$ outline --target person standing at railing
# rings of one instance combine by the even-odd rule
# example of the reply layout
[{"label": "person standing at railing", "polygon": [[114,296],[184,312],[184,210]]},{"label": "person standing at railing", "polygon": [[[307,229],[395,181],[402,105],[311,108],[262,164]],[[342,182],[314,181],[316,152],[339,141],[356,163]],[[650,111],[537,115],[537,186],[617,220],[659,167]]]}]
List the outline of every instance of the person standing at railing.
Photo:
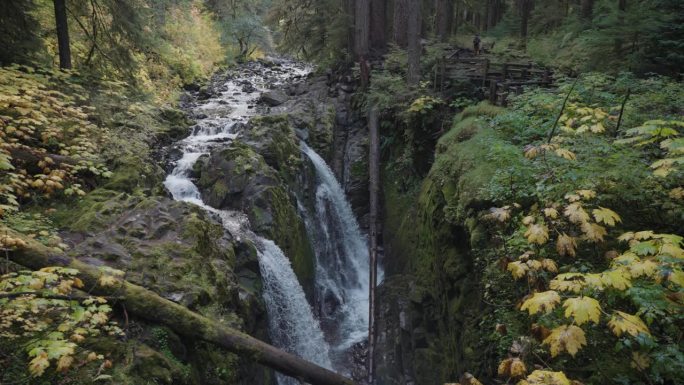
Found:
[{"label": "person standing at railing", "polygon": [[475,55],[479,55],[480,51],[481,40],[479,34],[476,34],[473,39],[473,47],[474,53]]}]

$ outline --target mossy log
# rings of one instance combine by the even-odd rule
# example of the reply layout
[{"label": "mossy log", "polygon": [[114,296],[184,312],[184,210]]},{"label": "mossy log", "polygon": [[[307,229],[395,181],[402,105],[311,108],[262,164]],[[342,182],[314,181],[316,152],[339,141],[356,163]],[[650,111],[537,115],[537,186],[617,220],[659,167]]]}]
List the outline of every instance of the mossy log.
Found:
[{"label": "mossy log", "polygon": [[32,269],[38,269],[49,266],[58,266],[74,268],[80,271],[79,276],[91,293],[97,295],[123,297],[120,301],[128,313],[149,321],[165,325],[179,334],[187,337],[201,339],[300,380],[315,385],[356,385],[353,381],[336,373],[265,343],[242,332],[219,324],[180,305],[165,299],[151,291],[123,280],[115,287],[104,287],[97,282],[103,273],[96,267],[72,258],[57,250],[49,248],[12,230],[0,227],[0,234],[22,239],[27,243],[26,247],[10,252],[9,257],[13,262]]}]

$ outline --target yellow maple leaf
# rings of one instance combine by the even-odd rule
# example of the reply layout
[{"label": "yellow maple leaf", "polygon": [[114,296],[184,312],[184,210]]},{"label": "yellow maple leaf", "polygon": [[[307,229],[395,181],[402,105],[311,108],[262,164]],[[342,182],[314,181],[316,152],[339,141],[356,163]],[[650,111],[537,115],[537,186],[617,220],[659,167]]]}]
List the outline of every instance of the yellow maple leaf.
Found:
[{"label": "yellow maple leaf", "polygon": [[553,273],[558,272],[558,269],[556,264],[554,260],[546,258],[541,261],[542,268],[547,271]]},{"label": "yellow maple leaf", "polygon": [[542,264],[540,261],[532,259],[526,261],[526,265],[533,270],[537,271],[541,269],[542,268]]},{"label": "yellow maple leaf", "polygon": [[632,352],[632,361],[630,364],[631,367],[636,369],[641,370],[647,369],[650,365],[650,358],[647,354],[639,352]]},{"label": "yellow maple leaf", "polygon": [[514,358],[508,358],[504,360],[499,364],[497,372],[499,376],[503,377],[516,378],[521,377],[525,375],[527,371],[526,367],[523,361],[516,357]]},{"label": "yellow maple leaf", "polygon": [[635,238],[634,237],[635,233],[633,232],[626,232],[622,234],[621,234],[617,239],[622,242],[626,242],[630,241]]},{"label": "yellow maple leaf", "polygon": [[557,210],[556,209],[551,207],[552,208],[545,208],[543,211],[545,216],[552,219],[557,219],[559,214]]},{"label": "yellow maple leaf", "polygon": [[522,223],[527,226],[535,222],[535,220],[534,216],[530,215],[528,215],[523,218]]},{"label": "yellow maple leaf", "polygon": [[581,325],[587,322],[591,321],[598,324],[600,319],[601,307],[598,301],[590,297],[583,296],[581,297],[570,298],[564,301],[563,306],[565,309],[565,317],[569,318],[572,317],[577,325]]},{"label": "yellow maple leaf", "polygon": [[581,200],[581,198],[578,194],[572,193],[569,193],[565,194],[564,198],[570,202],[576,202],[580,200]]},{"label": "yellow maple leaf", "polygon": [[108,317],[106,313],[100,312],[96,312],[98,313],[93,314],[91,318],[91,322],[95,324],[106,324],[109,318]]},{"label": "yellow maple leaf", "polygon": [[574,325],[562,325],[552,330],[550,335],[543,341],[543,344],[548,345],[550,349],[551,356],[556,357],[561,352],[565,351],[574,357],[581,347],[586,345],[586,340],[584,331],[580,328]]},{"label": "yellow maple leaf", "polygon": [[632,315],[619,311],[614,311],[613,315],[608,323],[609,328],[615,335],[619,337],[623,334],[627,333],[635,337],[642,333],[650,335],[648,328],[644,322],[636,315]]},{"label": "yellow maple leaf", "polygon": [[585,287],[587,287],[597,289],[602,289],[606,286],[602,279],[602,275],[599,273],[590,273],[584,275],[584,283]]},{"label": "yellow maple leaf", "polygon": [[110,275],[109,275],[104,274],[99,277],[98,282],[99,285],[105,287],[111,287],[118,286],[121,282],[117,277]]},{"label": "yellow maple leaf", "polygon": [[610,287],[614,288],[618,290],[625,290],[632,286],[629,276],[629,271],[625,269],[615,269],[613,270],[605,271],[600,274],[601,281],[605,287]]},{"label": "yellow maple leaf", "polygon": [[56,370],[59,372],[64,372],[68,370],[73,362],[73,356],[69,355],[62,355],[58,361]]},{"label": "yellow maple leaf", "polygon": [[586,189],[582,189],[584,190],[576,190],[576,193],[584,199],[587,200],[595,198],[597,195],[595,191]]},{"label": "yellow maple leaf", "polygon": [[555,150],[555,154],[558,156],[568,160],[576,160],[576,155],[572,152],[566,149],[560,148],[559,148]]},{"label": "yellow maple leaf", "polygon": [[535,243],[541,245],[547,242],[549,237],[547,225],[543,224],[531,224],[528,228],[524,235],[527,239],[529,243]]},{"label": "yellow maple leaf", "polygon": [[522,311],[527,310],[530,315],[535,314],[541,312],[548,313],[552,311],[561,300],[559,295],[556,291],[550,290],[544,292],[534,293],[531,297],[524,301],[520,309]]},{"label": "yellow maple leaf", "polygon": [[641,231],[634,233],[633,238],[637,240],[644,240],[653,238],[655,234],[653,231],[647,230],[645,231]]},{"label": "yellow maple leaf", "polygon": [[668,281],[672,282],[680,286],[680,287],[684,287],[684,271],[676,269],[675,268],[667,277]]},{"label": "yellow maple leaf", "polygon": [[533,159],[537,157],[543,151],[541,148],[531,145],[527,145],[524,150],[524,154],[525,158],[529,159]]},{"label": "yellow maple leaf", "polygon": [[490,210],[489,217],[494,219],[500,222],[506,222],[510,217],[510,210],[509,206],[505,206],[500,208],[494,207],[490,208]]},{"label": "yellow maple leaf", "polygon": [[585,280],[584,274],[578,273],[563,273],[565,274],[560,274],[550,281],[549,286],[552,290],[567,291],[578,293],[583,289]]},{"label": "yellow maple leaf", "polygon": [[680,187],[678,187],[671,190],[670,190],[669,194],[668,194],[670,198],[680,200],[684,199],[684,188]]},{"label": "yellow maple leaf", "polygon": [[526,379],[526,385],[571,385],[570,381],[563,372],[555,372],[543,370],[534,370]]},{"label": "yellow maple leaf", "polygon": [[564,233],[558,237],[556,244],[556,249],[560,256],[564,256],[566,255],[574,257],[576,254],[575,250],[577,246],[576,243],[575,238]]},{"label": "yellow maple leaf", "polygon": [[512,275],[515,279],[519,279],[525,276],[528,270],[529,269],[527,265],[521,261],[514,261],[516,262],[511,262],[507,264],[507,269]]},{"label": "yellow maple leaf", "polygon": [[634,253],[630,251],[628,251],[621,254],[612,260],[612,266],[616,267],[614,266],[620,265],[627,266],[633,263],[641,261],[640,260],[640,258]]},{"label": "yellow maple leaf", "polygon": [[615,226],[616,222],[621,222],[621,219],[619,215],[613,211],[607,208],[604,208],[599,206],[599,208],[592,211],[592,213],[597,222],[602,222],[610,227]]},{"label": "yellow maple leaf", "polygon": [[50,365],[47,353],[42,351],[31,360],[29,364],[29,371],[33,377],[37,377],[41,376],[44,372],[46,368]]},{"label": "yellow maple leaf", "polygon": [[643,276],[651,277],[655,274],[658,268],[658,264],[650,260],[645,260],[641,261],[636,261],[628,265],[628,268],[632,277],[637,278]]},{"label": "yellow maple leaf", "polygon": [[677,245],[669,243],[664,243],[666,244],[663,244],[660,250],[660,254],[663,255],[668,255],[675,258],[684,259],[684,250]]},{"label": "yellow maple leaf", "polygon": [[589,216],[578,201],[570,204],[566,207],[564,211],[564,215],[573,223],[580,224],[589,221]]},{"label": "yellow maple leaf", "polygon": [[594,124],[590,127],[590,131],[594,133],[601,133],[605,131],[605,128],[602,123],[598,122],[599,123]]},{"label": "yellow maple leaf", "polygon": [[588,240],[595,242],[602,242],[604,239],[604,237],[607,233],[606,229],[602,226],[595,223],[585,222],[581,224],[581,229],[584,234]]}]

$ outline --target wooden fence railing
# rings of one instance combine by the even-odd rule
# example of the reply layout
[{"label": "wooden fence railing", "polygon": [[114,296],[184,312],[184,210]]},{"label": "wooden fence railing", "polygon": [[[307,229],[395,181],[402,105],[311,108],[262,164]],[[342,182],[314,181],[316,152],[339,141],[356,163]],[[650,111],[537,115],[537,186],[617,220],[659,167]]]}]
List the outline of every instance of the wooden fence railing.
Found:
[{"label": "wooden fence railing", "polygon": [[553,84],[553,73],[550,69],[537,66],[532,63],[501,63],[493,62],[486,58],[470,57],[466,58],[450,57],[444,56],[435,67],[435,88],[443,91],[449,81],[470,81],[482,87],[491,103],[505,106],[510,92],[521,93],[524,86],[549,86]]}]

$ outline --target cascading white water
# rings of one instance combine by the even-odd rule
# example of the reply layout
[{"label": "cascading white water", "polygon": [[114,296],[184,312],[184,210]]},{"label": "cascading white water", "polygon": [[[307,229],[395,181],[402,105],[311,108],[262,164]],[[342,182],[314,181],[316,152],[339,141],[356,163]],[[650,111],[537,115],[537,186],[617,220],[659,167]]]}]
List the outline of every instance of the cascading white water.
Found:
[{"label": "cascading white water", "polygon": [[[292,269],[289,261],[278,246],[271,241],[261,238],[259,243],[258,250],[260,270],[264,284],[263,291],[263,297],[269,311],[269,328],[272,340],[278,341],[278,346],[286,351],[295,352],[303,358],[328,368],[333,368],[330,359],[329,347],[305,297],[303,290]],[[278,374],[278,381],[280,385],[300,384],[291,378]]]},{"label": "cascading white water", "polygon": [[[251,107],[256,103],[261,91],[265,90],[266,79],[262,71],[244,71],[224,84],[224,90],[217,98],[211,99],[195,108],[195,114],[207,116],[198,121],[191,134],[177,144],[182,153],[173,170],[167,177],[164,184],[175,200],[190,202],[220,217],[224,227],[231,233],[246,236],[257,245],[259,264],[264,286],[263,297],[266,303],[269,319],[269,332],[274,345],[332,370],[328,345],[323,336],[319,323],[315,318],[307,301],[303,290],[297,279],[287,258],[279,247],[271,241],[257,236],[249,231],[245,214],[216,209],[207,205],[202,201],[200,191],[191,179],[191,173],[194,165],[201,156],[237,136],[237,128],[255,114]],[[293,65],[287,65],[284,70],[277,75],[279,83],[283,83],[294,76],[306,74],[308,69]],[[278,385],[292,385],[300,383],[291,378],[278,374]],[[257,87],[253,92],[242,92],[244,80]]]},{"label": "cascading white water", "polygon": [[367,242],[361,231],[343,190],[332,171],[323,159],[312,149],[302,142],[301,147],[302,151],[310,160],[316,170],[317,182],[315,205],[316,214],[306,213],[308,230],[314,240],[314,246],[316,254],[316,295],[322,318],[332,321],[335,326],[333,340],[334,349],[341,352],[366,339],[368,335],[369,258]]}]

